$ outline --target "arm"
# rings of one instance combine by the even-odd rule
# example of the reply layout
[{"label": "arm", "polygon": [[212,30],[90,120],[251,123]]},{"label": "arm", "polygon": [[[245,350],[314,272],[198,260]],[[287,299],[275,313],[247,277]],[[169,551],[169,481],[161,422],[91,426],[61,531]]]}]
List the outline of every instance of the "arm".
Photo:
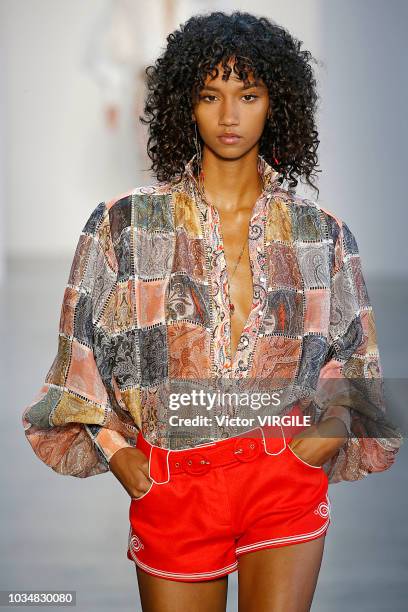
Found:
[{"label": "arm", "polygon": [[117,281],[117,263],[111,237],[108,211],[104,202],[100,203],[89,217],[79,238],[64,295],[60,316],[57,353],[38,396],[24,411],[22,418],[25,434],[35,453],[44,463],[60,474],[85,477],[109,471],[109,462],[115,452],[125,446],[132,446],[136,428],[130,416],[123,411],[119,417],[115,410],[119,404],[115,391],[111,368],[110,335],[109,317],[105,316],[106,311],[115,306],[115,289]]},{"label": "arm", "polygon": [[90,425],[85,425],[87,432],[102,455],[107,466],[116,452],[123,448],[129,447],[134,445],[129,444],[124,436],[118,432],[102,426]]},{"label": "arm", "polygon": [[343,421],[349,435],[343,446],[334,453],[327,466],[330,482],[361,479],[371,472],[383,471],[391,466],[402,440],[398,431],[387,421],[385,403],[382,390],[382,370],[378,348],[375,319],[364,279],[358,247],[354,235],[344,222],[340,222],[333,246],[333,269],[331,287],[331,303],[329,333],[330,346],[327,358],[320,372],[316,397],[317,403],[324,412],[320,422],[336,417]]}]

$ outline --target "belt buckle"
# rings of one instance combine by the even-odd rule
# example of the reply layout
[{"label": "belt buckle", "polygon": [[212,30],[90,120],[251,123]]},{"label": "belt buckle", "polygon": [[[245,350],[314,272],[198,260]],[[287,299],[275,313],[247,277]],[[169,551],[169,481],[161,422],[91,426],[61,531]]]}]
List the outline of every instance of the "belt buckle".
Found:
[{"label": "belt buckle", "polygon": [[259,440],[255,438],[243,437],[236,440],[233,453],[241,462],[247,462],[251,461],[255,459],[259,456],[261,449]]},{"label": "belt buckle", "polygon": [[203,453],[194,452],[190,453],[182,459],[182,463],[184,470],[190,474],[195,475],[201,475],[207,473],[211,467],[211,463]]}]

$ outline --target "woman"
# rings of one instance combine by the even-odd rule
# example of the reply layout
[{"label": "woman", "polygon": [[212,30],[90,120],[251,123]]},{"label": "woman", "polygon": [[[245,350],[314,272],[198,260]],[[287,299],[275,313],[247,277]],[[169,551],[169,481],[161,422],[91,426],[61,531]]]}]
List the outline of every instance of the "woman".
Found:
[{"label": "woman", "polygon": [[[84,478],[111,470],[131,497],[128,559],[135,561],[143,610],[225,610],[228,574],[239,570],[239,602],[241,610],[310,610],[330,519],[329,483],[356,480],[391,467],[402,438],[385,418],[381,393],[373,394],[374,383],[382,378],[373,315],[363,278],[357,244],[349,227],[331,212],[293,193],[300,175],[315,189],[311,177],[317,163],[316,84],[310,64],[312,57],[287,31],[266,19],[239,12],[217,13],[193,17],[168,37],[165,52],[147,72],[149,93],[143,119],[150,127],[148,150],[159,184],[136,188],[97,206],[88,219],[79,240],[62,306],[58,352],[38,398],[24,412],[23,421],[28,439],[36,454],[57,472]],[[210,420],[208,405],[197,411],[193,400],[173,406],[173,390],[192,391],[195,385],[210,396],[210,389],[237,388],[254,399],[258,390],[278,391],[279,403],[268,404],[263,414],[298,418],[259,426],[250,408],[227,407],[216,398]],[[231,417],[249,417],[239,426]],[[187,417],[200,417],[196,426]]]}]

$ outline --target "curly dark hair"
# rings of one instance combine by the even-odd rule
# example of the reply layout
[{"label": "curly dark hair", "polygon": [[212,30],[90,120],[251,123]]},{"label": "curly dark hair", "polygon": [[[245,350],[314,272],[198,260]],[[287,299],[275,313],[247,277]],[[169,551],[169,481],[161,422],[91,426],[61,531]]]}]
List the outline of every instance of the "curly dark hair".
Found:
[{"label": "curly dark hair", "polygon": [[223,80],[228,80],[231,70],[228,64],[232,59],[234,72],[247,86],[249,73],[256,79],[262,79],[269,90],[271,117],[266,122],[259,144],[259,153],[281,175],[278,182],[289,181],[289,190],[293,191],[298,183],[296,176],[305,177],[307,183],[319,193],[311,178],[317,165],[318,134],[315,123],[316,104],[319,97],[316,91],[316,81],[309,61],[317,62],[309,51],[301,49],[303,42],[296,39],[285,29],[265,17],[257,17],[246,12],[236,11],[230,14],[218,11],[193,16],[167,37],[167,46],[161,56],[145,70],[147,90],[143,116],[139,117],[140,121],[149,126],[147,152],[152,162],[151,168],[160,183],[180,179],[185,165],[195,153],[194,136],[193,105],[208,75],[218,75],[217,67],[220,63],[224,71]]}]

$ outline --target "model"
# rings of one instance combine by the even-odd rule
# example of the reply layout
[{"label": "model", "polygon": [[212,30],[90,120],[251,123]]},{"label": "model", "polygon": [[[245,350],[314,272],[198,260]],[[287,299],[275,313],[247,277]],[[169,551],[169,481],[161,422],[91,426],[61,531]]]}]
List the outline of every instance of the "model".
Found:
[{"label": "model", "polygon": [[[22,414],[25,433],[37,456],[58,473],[84,478],[111,471],[130,495],[128,559],[135,563],[143,610],[165,612],[179,610],[216,612],[226,609],[228,573],[239,571],[239,609],[243,612],[309,611],[320,569],[331,508],[327,485],[342,481],[354,481],[390,468],[403,438],[387,422],[381,393],[373,386],[382,378],[373,313],[365,285],[356,239],[347,224],[332,212],[294,193],[298,176],[319,192],[311,179],[317,165],[318,135],[315,122],[317,96],[311,56],[289,32],[267,19],[240,12],[194,16],[168,37],[164,53],[146,72],[148,89],[143,120],[149,127],[148,151],[158,184],[137,187],[95,207],[81,232],[64,297],[60,321],[58,352],[38,397]],[[224,403],[224,390],[249,398],[248,404]],[[271,400],[260,408],[264,394]]]}]

